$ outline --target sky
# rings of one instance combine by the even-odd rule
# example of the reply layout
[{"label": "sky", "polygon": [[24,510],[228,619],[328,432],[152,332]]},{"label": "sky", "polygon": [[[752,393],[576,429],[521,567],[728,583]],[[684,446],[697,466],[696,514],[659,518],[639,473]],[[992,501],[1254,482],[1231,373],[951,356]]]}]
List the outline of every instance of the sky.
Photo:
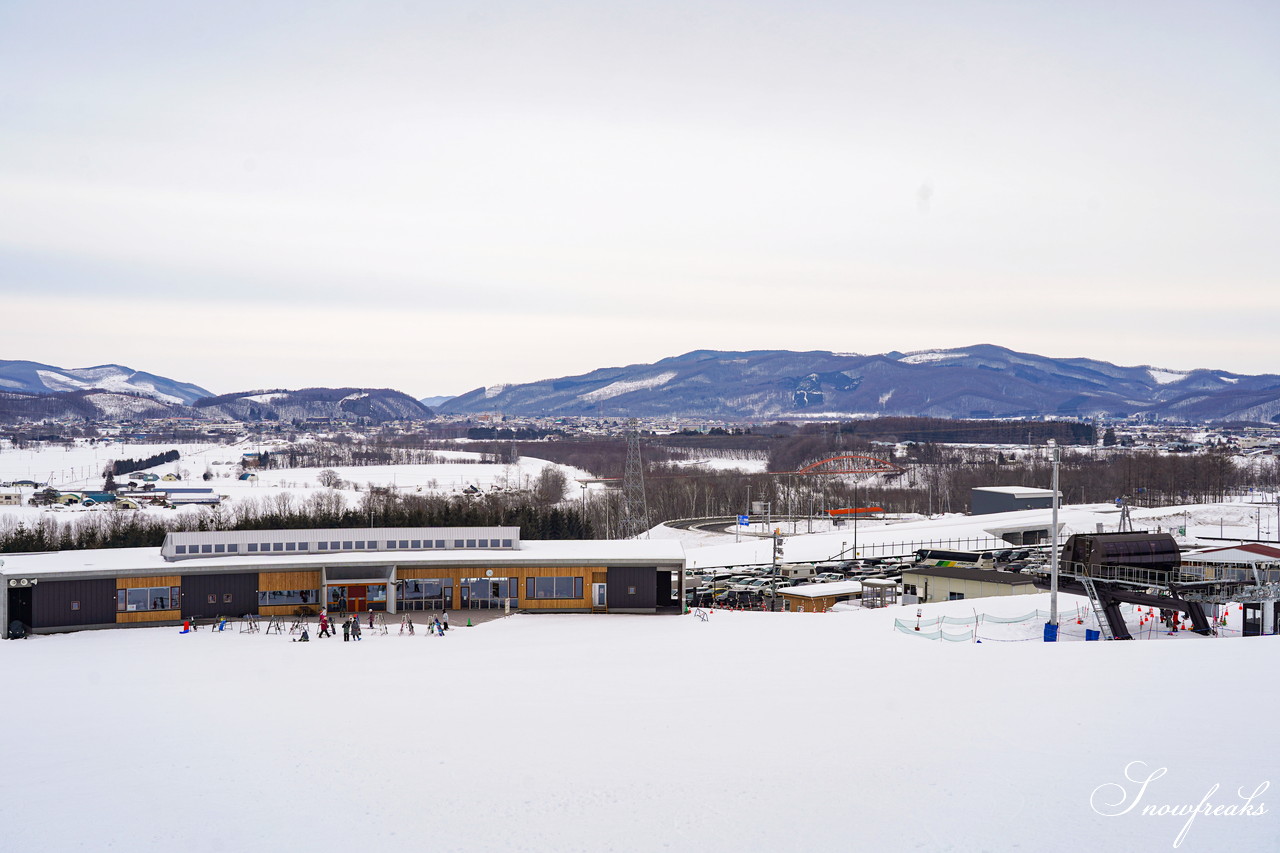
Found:
[{"label": "sky", "polygon": [[1280,312],[1280,168],[1280,5],[1268,2],[643,2],[225,2],[206,4],[0,1],[0,357],[76,367],[115,362],[224,393],[263,387],[388,386],[422,397],[652,361],[697,349],[785,349],[869,353],[991,343],[1026,352],[1179,369],[1280,372],[1271,336]]}]

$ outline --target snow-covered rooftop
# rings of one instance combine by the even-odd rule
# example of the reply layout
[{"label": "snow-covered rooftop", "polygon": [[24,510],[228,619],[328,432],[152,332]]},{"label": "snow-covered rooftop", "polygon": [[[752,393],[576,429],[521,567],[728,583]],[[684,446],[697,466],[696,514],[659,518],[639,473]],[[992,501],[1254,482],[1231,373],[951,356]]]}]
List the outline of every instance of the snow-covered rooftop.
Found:
[{"label": "snow-covered rooftop", "polygon": [[838,582],[807,584],[790,587],[779,591],[782,595],[790,595],[811,598],[823,597],[846,594],[856,594],[862,591],[863,585],[861,581],[843,581]]},{"label": "snow-covered rooftop", "polygon": [[400,550],[396,551],[273,555],[254,554],[195,558],[172,562],[163,560],[160,548],[126,548],[67,551],[4,555],[0,576],[132,573],[142,576],[187,574],[200,570],[249,568],[268,571],[313,570],[326,566],[353,565],[411,565],[415,566],[486,565],[492,566],[565,563],[606,566],[610,563],[651,561],[657,564],[684,563],[684,547],[678,540],[524,540],[519,550]]},{"label": "snow-covered rooftop", "polygon": [[979,491],[1004,494],[1019,498],[1044,497],[1053,497],[1053,491],[1048,489],[1018,486],[990,486],[988,487],[974,487],[971,491]]}]

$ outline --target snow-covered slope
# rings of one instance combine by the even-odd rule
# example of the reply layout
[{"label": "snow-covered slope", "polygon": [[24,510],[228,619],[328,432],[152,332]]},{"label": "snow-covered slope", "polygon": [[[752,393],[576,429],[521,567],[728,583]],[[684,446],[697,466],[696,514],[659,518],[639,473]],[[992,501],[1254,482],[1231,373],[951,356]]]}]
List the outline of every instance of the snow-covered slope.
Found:
[{"label": "snow-covered slope", "polygon": [[70,369],[26,361],[0,361],[0,389],[29,393],[41,393],[100,390],[149,396],[166,403],[187,405],[211,393],[201,387],[188,383],[184,383],[114,364]]},{"label": "snow-covered slope", "polygon": [[[1177,849],[1181,852],[1275,850],[1280,839],[1274,788],[1254,797],[1263,815],[1143,815],[1145,806],[1236,806],[1275,775],[1274,753],[1266,735],[1224,740],[1211,734],[1218,695],[1248,684],[1251,707],[1270,708],[1280,696],[1270,672],[1274,640],[1180,637],[1154,642],[1046,644],[1003,628],[985,642],[938,643],[894,630],[894,618],[915,618],[913,608],[826,614],[713,613],[706,623],[692,616],[519,615],[467,629],[460,617],[444,638],[365,631],[361,642],[202,630],[183,637],[176,628],[105,630],[0,644],[0,667],[21,692],[8,703],[6,765],[0,784],[9,850],[282,851],[317,845],[335,850],[730,851],[1155,851]],[[1047,595],[927,604],[923,616],[1019,615],[1047,607]],[[1153,777],[1145,791],[1129,779]]]}]

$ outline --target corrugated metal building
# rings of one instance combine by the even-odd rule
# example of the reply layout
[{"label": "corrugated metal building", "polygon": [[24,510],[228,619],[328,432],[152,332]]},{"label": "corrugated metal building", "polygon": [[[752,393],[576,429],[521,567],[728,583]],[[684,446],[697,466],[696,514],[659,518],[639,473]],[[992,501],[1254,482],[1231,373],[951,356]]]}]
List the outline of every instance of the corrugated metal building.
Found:
[{"label": "corrugated metal building", "polygon": [[992,486],[971,488],[971,514],[975,515],[1007,512],[1020,510],[1052,508],[1053,490],[1016,486]]}]

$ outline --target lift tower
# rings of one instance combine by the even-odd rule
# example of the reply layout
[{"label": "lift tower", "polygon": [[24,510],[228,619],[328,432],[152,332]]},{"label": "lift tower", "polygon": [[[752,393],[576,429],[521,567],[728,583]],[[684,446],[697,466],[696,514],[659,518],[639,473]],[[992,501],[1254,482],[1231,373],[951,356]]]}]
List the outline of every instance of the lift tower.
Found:
[{"label": "lift tower", "polygon": [[638,429],[633,429],[627,435],[627,453],[623,481],[620,527],[621,538],[631,538],[646,534],[650,527],[645,493],[643,465],[641,457]]}]

